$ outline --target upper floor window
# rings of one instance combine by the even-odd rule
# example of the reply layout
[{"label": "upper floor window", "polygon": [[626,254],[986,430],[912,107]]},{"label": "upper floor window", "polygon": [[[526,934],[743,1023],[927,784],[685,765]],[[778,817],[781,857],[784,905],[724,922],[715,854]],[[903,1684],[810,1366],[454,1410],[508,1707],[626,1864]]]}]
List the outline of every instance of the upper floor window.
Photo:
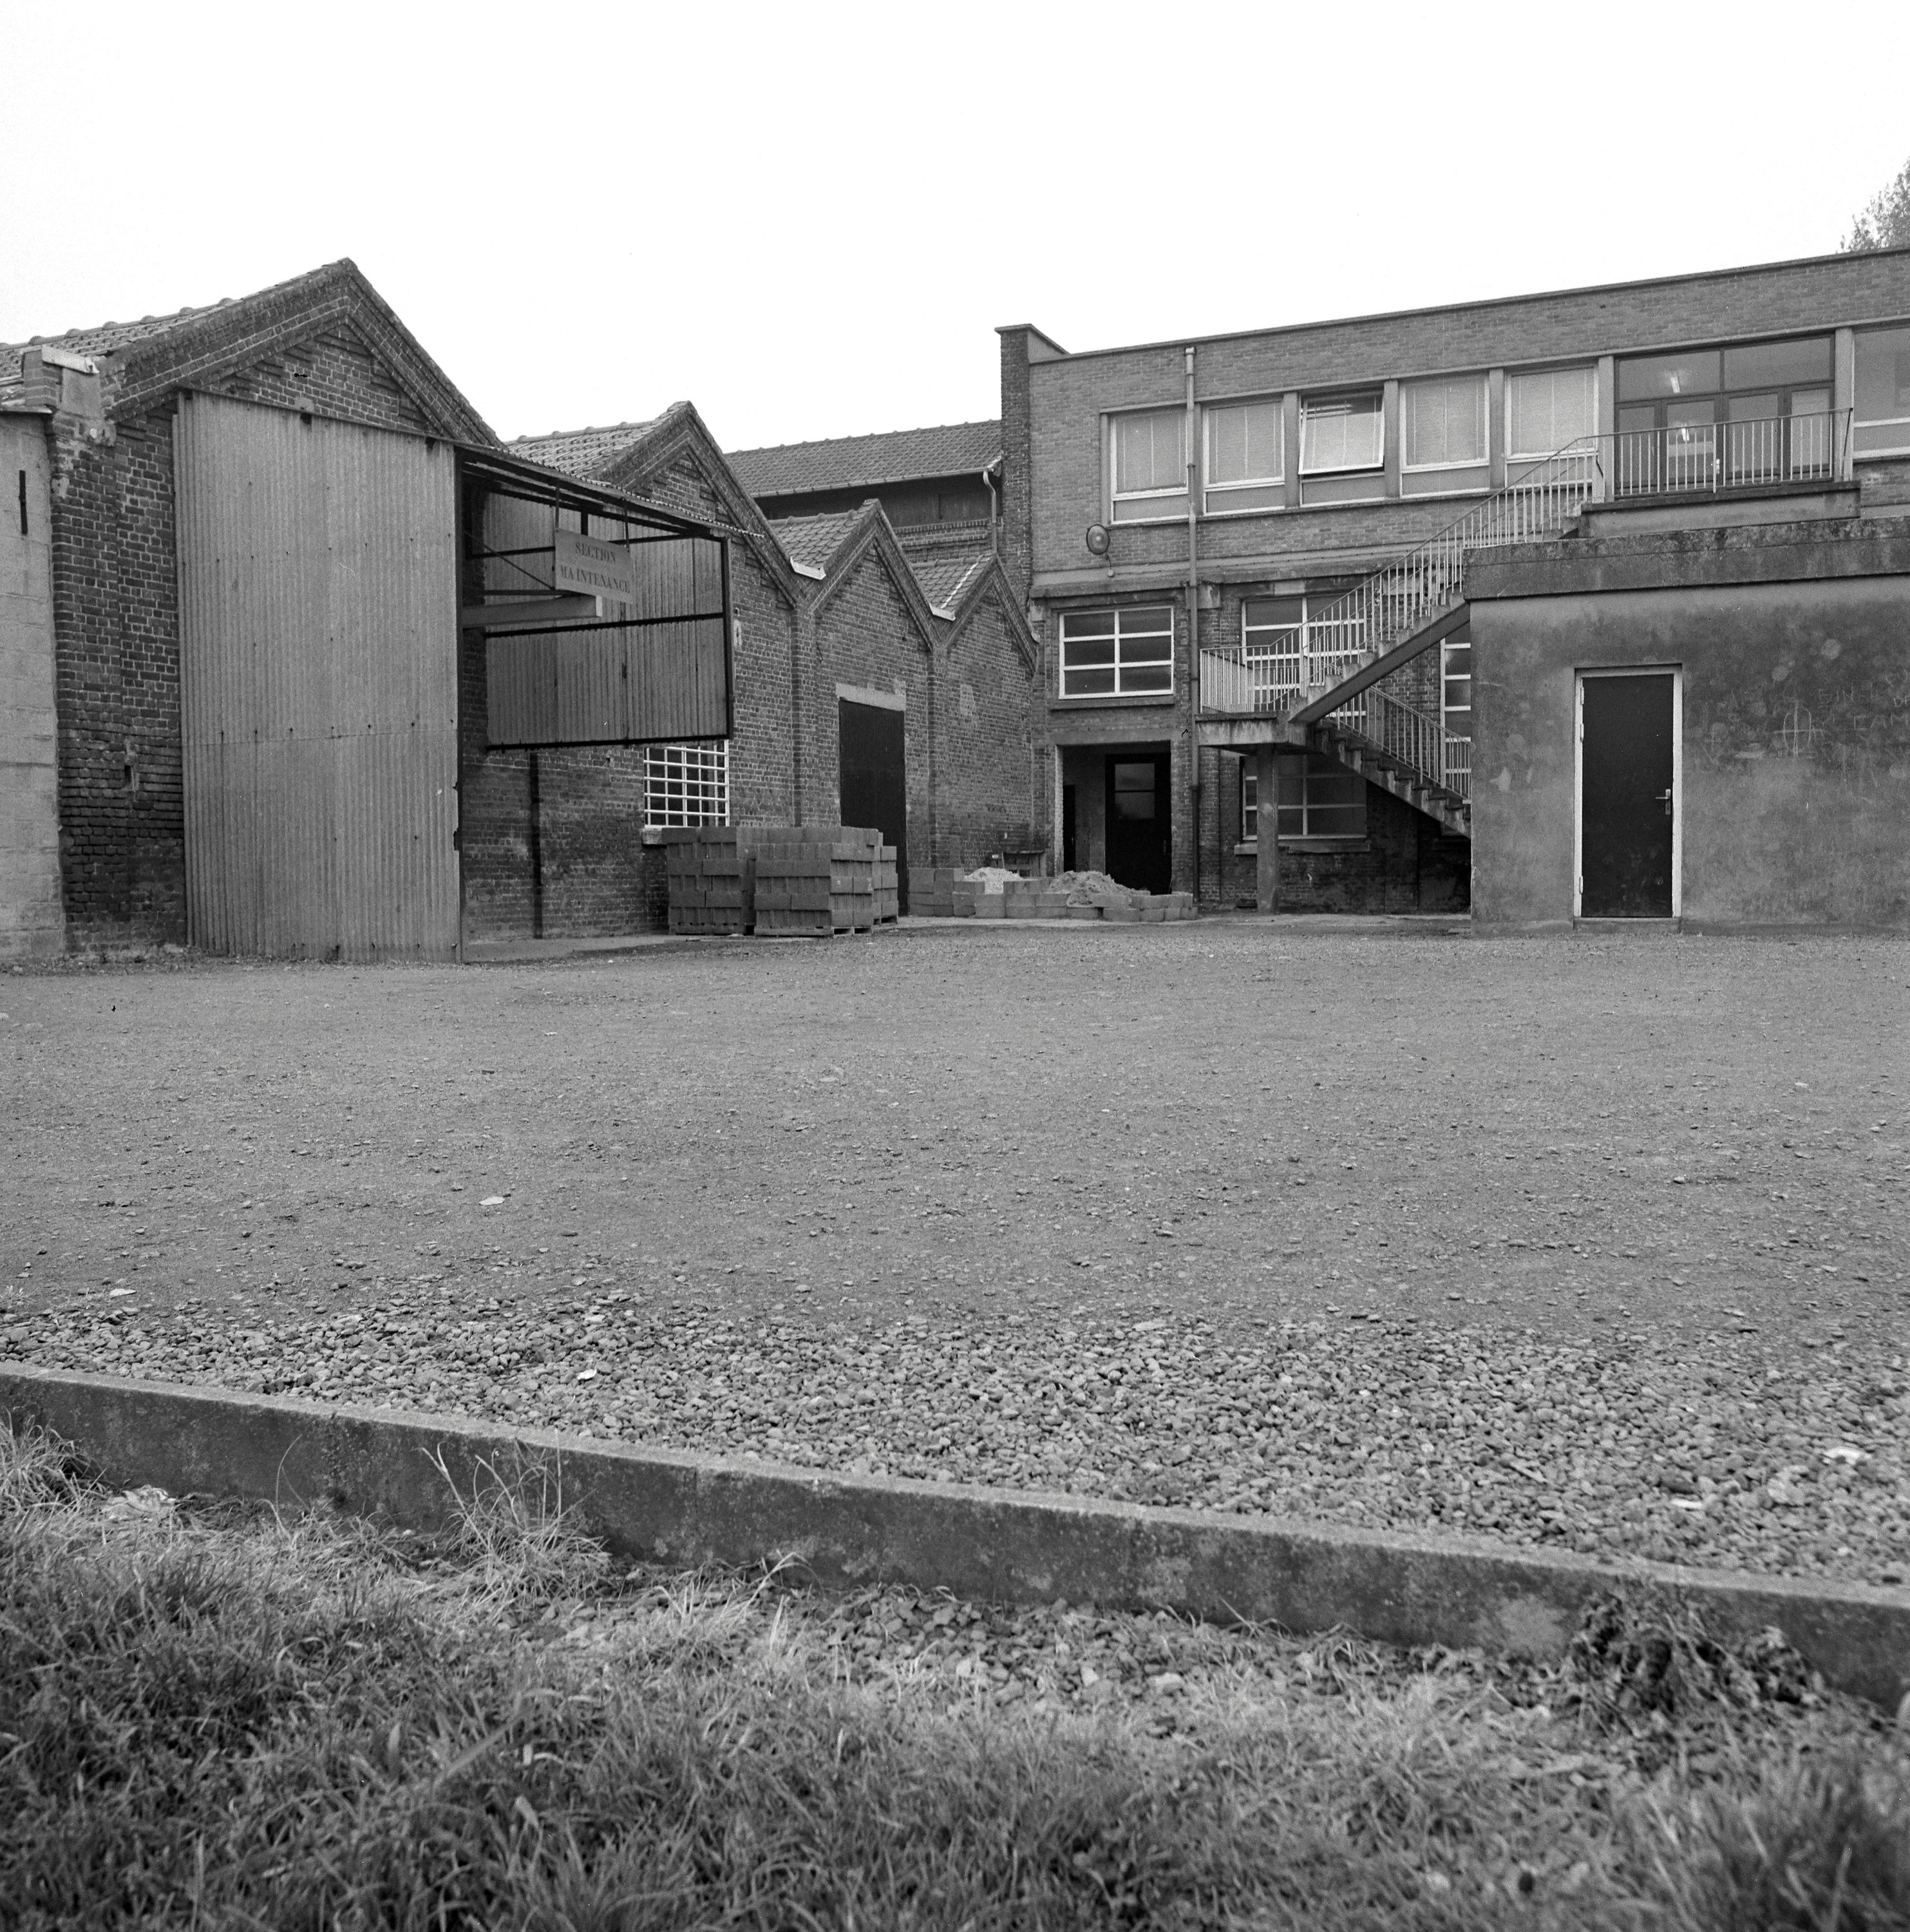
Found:
[{"label": "upper floor window", "polygon": [[1113,515],[1117,521],[1186,516],[1186,415],[1180,409],[1168,409],[1114,416],[1110,421]]},{"label": "upper floor window", "polygon": [[1417,381],[1402,386],[1405,467],[1410,470],[1474,467],[1486,464],[1486,382],[1483,374]]},{"label": "upper floor window", "polygon": [[1172,606],[1135,607],[1063,614],[1060,623],[1060,694],[1063,698],[1105,697],[1147,694],[1169,694],[1173,688],[1174,614]]},{"label": "upper floor window", "polygon": [[1207,406],[1204,414],[1205,441],[1205,510],[1210,514],[1278,507],[1284,500],[1284,404],[1279,398],[1260,401]]},{"label": "upper floor window", "polygon": [[1378,469],[1383,465],[1384,442],[1383,392],[1377,389],[1355,394],[1303,400],[1302,405],[1300,469],[1303,477]]},{"label": "upper floor window", "polygon": [[1595,364],[1543,370],[1510,372],[1506,379],[1507,453],[1509,461],[1529,461],[1552,454],[1597,433],[1597,380]]},{"label": "upper floor window", "polygon": [[1856,336],[1853,451],[1858,455],[1910,454],[1910,326],[1861,332]]},{"label": "upper floor window", "polygon": [[1831,470],[1834,440],[1831,422],[1832,340],[1825,336],[1622,359],[1617,366],[1618,440],[1615,486],[1620,496],[1819,479]]}]

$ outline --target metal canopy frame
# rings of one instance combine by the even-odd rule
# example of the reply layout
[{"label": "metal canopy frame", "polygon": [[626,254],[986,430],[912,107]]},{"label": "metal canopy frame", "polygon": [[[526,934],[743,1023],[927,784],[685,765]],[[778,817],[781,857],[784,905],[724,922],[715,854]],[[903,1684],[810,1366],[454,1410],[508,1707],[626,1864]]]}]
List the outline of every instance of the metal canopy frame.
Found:
[{"label": "metal canopy frame", "polygon": [[[720,621],[723,627],[724,741],[734,736],[734,631],[730,538],[743,533],[732,526],[696,519],[646,499],[578,479],[490,448],[456,444],[460,506],[467,501],[463,485],[475,484],[487,493],[577,514],[581,533],[630,550],[647,544],[700,539],[716,544],[719,568],[720,608],[675,612],[666,616],[613,617],[600,614],[596,598],[559,592],[553,574],[540,578],[522,559],[554,559],[554,546],[541,545],[490,550],[471,541],[475,532],[460,507],[460,570],[500,562],[524,579],[521,595],[500,596],[481,584],[478,603],[460,607],[460,628],[481,630],[488,642],[508,638],[644,631],[679,624]],[[591,529],[592,519],[619,526],[614,531]],[[492,610],[502,622],[479,621]]]}]

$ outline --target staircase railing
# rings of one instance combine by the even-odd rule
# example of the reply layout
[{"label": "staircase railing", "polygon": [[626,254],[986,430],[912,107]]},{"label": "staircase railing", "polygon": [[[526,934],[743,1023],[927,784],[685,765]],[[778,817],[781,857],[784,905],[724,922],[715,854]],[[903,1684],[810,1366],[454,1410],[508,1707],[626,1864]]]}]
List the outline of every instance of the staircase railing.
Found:
[{"label": "staircase railing", "polygon": [[1573,520],[1588,499],[1603,495],[1609,438],[1584,436],[1526,467],[1507,484],[1447,527],[1308,616],[1295,640],[1258,651],[1244,643],[1201,648],[1200,710],[1212,716],[1264,716],[1288,711],[1303,694],[1332,688],[1414,633],[1459,597],[1465,559],[1473,552],[1555,535]]},{"label": "staircase railing", "polygon": [[1587,500],[1599,494],[1605,464],[1601,437],[1588,435],[1538,461],[1451,525],[1370,576],[1308,620],[1309,650],[1325,661],[1326,676],[1306,680],[1309,686],[1330,686],[1412,634],[1461,596],[1464,561],[1473,552],[1555,536],[1577,516]]}]

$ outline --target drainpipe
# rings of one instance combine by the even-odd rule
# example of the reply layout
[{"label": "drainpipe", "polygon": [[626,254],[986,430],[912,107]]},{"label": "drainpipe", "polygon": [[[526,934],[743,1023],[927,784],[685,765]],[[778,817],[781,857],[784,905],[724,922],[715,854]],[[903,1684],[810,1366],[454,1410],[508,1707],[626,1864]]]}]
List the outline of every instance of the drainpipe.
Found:
[{"label": "drainpipe", "polygon": [[1192,856],[1192,887],[1198,904],[1200,854],[1199,834],[1200,763],[1198,736],[1199,586],[1198,569],[1198,526],[1199,469],[1199,426],[1195,398],[1195,348],[1189,344],[1184,349],[1187,500],[1187,607],[1189,621],[1187,797],[1190,823],[1189,848]]}]

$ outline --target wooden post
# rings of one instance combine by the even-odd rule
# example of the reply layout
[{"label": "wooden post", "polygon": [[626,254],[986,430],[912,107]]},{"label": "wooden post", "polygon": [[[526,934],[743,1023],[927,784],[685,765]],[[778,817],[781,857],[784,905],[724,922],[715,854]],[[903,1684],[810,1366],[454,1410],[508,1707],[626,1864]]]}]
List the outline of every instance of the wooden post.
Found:
[{"label": "wooden post", "polygon": [[1278,758],[1274,748],[1269,744],[1258,747],[1256,760],[1257,839],[1256,884],[1258,911],[1264,915],[1279,911],[1278,788]]}]

